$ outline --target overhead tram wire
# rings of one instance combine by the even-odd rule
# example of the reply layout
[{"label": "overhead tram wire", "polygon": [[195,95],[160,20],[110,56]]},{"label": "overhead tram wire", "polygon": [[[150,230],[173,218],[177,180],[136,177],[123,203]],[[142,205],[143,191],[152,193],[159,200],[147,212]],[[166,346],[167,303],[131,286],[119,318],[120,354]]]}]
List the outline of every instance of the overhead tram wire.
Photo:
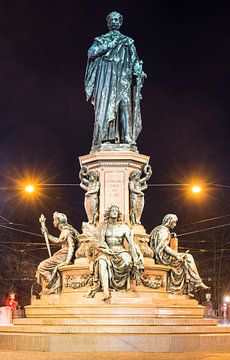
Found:
[{"label": "overhead tram wire", "polygon": [[[180,234],[177,234],[177,237],[180,237],[193,234],[207,231],[216,229],[225,227],[230,226],[230,223],[226,223],[228,224],[224,224],[216,226],[210,227],[203,229],[196,230]],[[18,232],[27,234],[43,238],[43,235],[32,232],[27,231],[19,229],[18,229],[8,226],[0,224],[0,227],[4,228]]]},{"label": "overhead tram wire", "polygon": [[228,217],[230,217],[230,214],[226,214],[228,215],[224,215],[210,218],[206,219],[200,220],[193,222],[185,224],[182,225],[184,226],[188,226],[196,224],[198,224],[211,221],[222,219]]},{"label": "overhead tram wire", "polygon": [[18,232],[23,233],[30,235],[31,235],[43,238],[43,235],[32,232],[19,229],[18,229],[8,226],[0,224],[0,227],[4,228]]},{"label": "overhead tram wire", "polygon": [[211,227],[204,229],[197,230],[188,232],[182,234],[178,234],[177,237],[180,237],[193,234],[207,231],[216,229],[225,227],[230,226],[230,223],[226,223],[228,224],[224,224],[216,226]]},{"label": "overhead tram wire", "polygon": [[[149,183],[148,186],[151,187],[176,187],[191,186],[191,183]],[[64,187],[73,187],[80,186],[80,183],[38,183],[37,186],[46,187],[50,186],[51,187],[59,186]],[[202,185],[208,186],[212,186],[221,188],[225,188],[230,189],[230,185],[221,184],[213,183],[205,183]],[[14,187],[12,186],[0,186],[0,190],[6,190],[11,189]]]}]

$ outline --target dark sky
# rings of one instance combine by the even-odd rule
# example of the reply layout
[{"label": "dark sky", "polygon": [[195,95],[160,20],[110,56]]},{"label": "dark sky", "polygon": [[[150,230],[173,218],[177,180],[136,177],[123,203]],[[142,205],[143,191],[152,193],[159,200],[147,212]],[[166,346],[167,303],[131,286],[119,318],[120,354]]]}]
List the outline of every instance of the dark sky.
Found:
[{"label": "dark sky", "polygon": [[[121,31],[134,39],[139,56],[144,62],[144,70],[148,75],[143,90],[142,110],[143,130],[138,139],[138,148],[141,153],[149,155],[153,173],[150,182],[154,184],[173,183],[188,183],[192,177],[200,178],[207,182],[230,185],[229,143],[230,47],[230,5],[220,1],[124,1],[26,0],[1,0],[0,5],[0,161],[2,186],[15,185],[15,181],[28,175],[39,176],[43,183],[79,183],[78,175],[79,169],[78,156],[89,153],[91,145],[94,117],[92,105],[86,102],[83,84],[87,50],[95,37],[107,31],[105,16],[112,10],[120,11],[125,17]],[[178,214],[181,224],[230,213],[229,190],[209,189],[209,193],[201,202],[188,200],[181,188],[163,188],[149,187],[146,193],[146,204],[143,216],[143,223],[148,231],[157,224],[165,213],[174,212]],[[86,220],[83,203],[84,192],[77,187],[46,188],[42,201],[30,202],[23,199],[11,188],[1,192],[0,214],[14,221],[35,226],[34,230],[39,231],[37,217],[42,211],[51,218],[52,210],[65,211],[73,224],[79,229],[82,220]]]}]

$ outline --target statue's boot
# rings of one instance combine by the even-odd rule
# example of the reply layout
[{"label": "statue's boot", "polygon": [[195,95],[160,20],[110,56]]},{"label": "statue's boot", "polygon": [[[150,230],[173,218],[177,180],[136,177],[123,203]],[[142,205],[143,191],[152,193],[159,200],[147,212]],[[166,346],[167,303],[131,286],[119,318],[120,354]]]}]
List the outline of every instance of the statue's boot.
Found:
[{"label": "statue's boot", "polygon": [[194,286],[197,288],[201,289],[206,290],[210,289],[210,287],[206,285],[202,282]]},{"label": "statue's boot", "polygon": [[124,141],[124,143],[132,145],[135,145],[136,144],[135,141],[132,140],[130,136],[125,136]]}]

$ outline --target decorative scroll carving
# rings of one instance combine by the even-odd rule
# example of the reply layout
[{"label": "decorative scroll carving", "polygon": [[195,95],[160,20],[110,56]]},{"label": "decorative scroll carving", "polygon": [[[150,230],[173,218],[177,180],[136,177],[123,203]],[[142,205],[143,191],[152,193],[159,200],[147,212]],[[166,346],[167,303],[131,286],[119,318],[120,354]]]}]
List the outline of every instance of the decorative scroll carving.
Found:
[{"label": "decorative scroll carving", "polygon": [[163,288],[165,287],[164,277],[162,275],[158,275],[154,276],[154,280],[152,276],[147,275],[143,274],[140,278],[143,285],[150,288],[154,289]]},{"label": "decorative scroll carving", "polygon": [[67,288],[75,289],[83,287],[87,285],[92,285],[92,275],[90,274],[78,276],[74,275],[66,275],[64,283],[64,286]]}]

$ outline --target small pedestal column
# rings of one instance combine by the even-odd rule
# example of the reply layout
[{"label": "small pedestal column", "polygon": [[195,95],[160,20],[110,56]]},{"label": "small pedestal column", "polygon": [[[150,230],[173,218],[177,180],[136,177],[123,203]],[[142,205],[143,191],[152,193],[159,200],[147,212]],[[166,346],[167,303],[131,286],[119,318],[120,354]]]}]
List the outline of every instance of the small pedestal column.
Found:
[{"label": "small pedestal column", "polygon": [[118,206],[124,218],[123,220],[129,225],[130,223],[129,189],[129,179],[130,173],[134,170],[139,170],[143,171],[143,168],[149,163],[149,156],[144,155],[131,151],[101,151],[97,152],[93,152],[87,155],[79,157],[81,167],[85,166],[90,170],[98,171],[100,182],[99,209],[99,223],[104,222],[104,212],[113,204]]}]

